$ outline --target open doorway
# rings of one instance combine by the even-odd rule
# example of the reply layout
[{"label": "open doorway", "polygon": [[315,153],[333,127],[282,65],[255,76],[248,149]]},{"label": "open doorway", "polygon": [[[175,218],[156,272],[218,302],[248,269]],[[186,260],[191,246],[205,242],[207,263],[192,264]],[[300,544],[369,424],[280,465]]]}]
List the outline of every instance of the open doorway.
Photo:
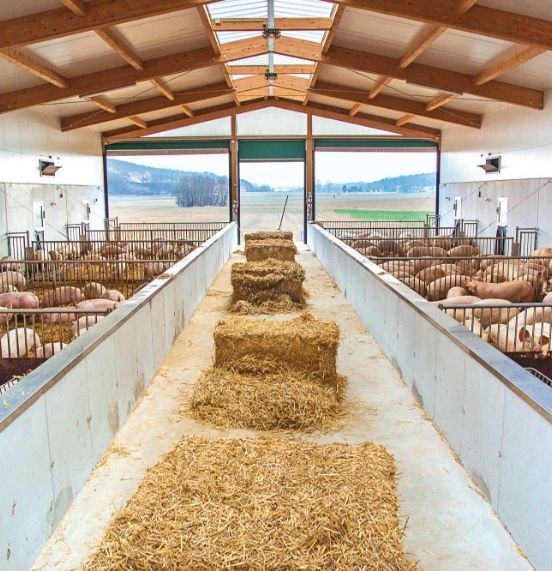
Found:
[{"label": "open doorway", "polygon": [[295,240],[303,240],[304,234],[305,214],[304,210],[305,188],[305,140],[239,140],[240,219],[240,229],[243,234],[254,231],[288,230],[293,232]]},{"label": "open doorway", "polygon": [[255,231],[270,231],[279,229],[292,231],[296,240],[302,239],[304,219],[304,162],[245,162],[240,165],[240,207],[241,229],[243,233]]}]

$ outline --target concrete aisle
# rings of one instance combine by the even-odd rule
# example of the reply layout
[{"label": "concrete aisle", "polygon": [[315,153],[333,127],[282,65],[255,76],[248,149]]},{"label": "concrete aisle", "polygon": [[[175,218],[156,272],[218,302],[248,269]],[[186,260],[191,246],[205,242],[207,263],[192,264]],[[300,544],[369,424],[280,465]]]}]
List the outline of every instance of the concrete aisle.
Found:
[{"label": "concrete aisle", "polygon": [[[346,403],[348,414],[339,431],[330,434],[301,436],[310,440],[356,443],[373,440],[386,446],[394,456],[398,466],[402,521],[407,522],[406,549],[427,570],[498,570],[502,571],[531,569],[463,468],[456,461],[448,446],[425,417],[399,376],[328,275],[310,251],[303,249],[297,259],[307,270],[306,287],[310,294],[309,303],[316,316],[337,321],[341,328],[342,338],[339,354],[339,370],[349,378]],[[209,365],[213,356],[213,329],[222,316],[230,294],[230,265],[242,257],[235,254],[221,273],[178,340],[156,377],[118,435],[113,447],[93,473],[35,565],[34,569],[75,569],[86,560],[115,509],[125,504],[141,481],[147,468],[153,465],[182,436],[196,434],[228,438],[254,436],[261,433],[243,430],[218,430],[195,422],[182,416],[182,388],[189,395],[201,371]]]}]

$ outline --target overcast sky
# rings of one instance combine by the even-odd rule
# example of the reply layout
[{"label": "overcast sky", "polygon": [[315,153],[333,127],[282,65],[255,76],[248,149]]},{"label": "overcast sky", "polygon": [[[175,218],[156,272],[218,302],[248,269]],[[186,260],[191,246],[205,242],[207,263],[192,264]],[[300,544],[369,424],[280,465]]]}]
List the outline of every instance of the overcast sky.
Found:
[{"label": "overcast sky", "polygon": [[[329,181],[343,183],[360,181],[369,182],[387,177],[435,171],[435,153],[382,153],[334,153],[324,152],[316,154],[316,179],[324,183]],[[228,155],[205,155],[155,156],[125,157],[120,160],[161,168],[169,168],[188,171],[211,172],[221,175],[228,175]],[[241,163],[241,177],[259,185],[266,184],[276,187],[284,187],[299,186],[303,184],[303,165],[299,163]]]}]

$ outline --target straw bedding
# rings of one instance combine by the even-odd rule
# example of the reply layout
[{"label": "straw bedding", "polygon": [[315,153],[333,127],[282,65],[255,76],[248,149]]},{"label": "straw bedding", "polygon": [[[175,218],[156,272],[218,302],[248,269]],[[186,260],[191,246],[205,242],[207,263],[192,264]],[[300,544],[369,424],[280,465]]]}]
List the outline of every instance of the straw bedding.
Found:
[{"label": "straw bedding", "polygon": [[292,311],[305,304],[305,294],[303,287],[305,276],[304,269],[298,264],[294,262],[271,260],[260,262],[235,263],[232,267],[231,280],[233,289],[232,304],[232,311],[240,311],[240,306],[234,307],[240,302],[245,302],[249,305],[263,307],[270,309],[271,305],[276,306],[287,307]]},{"label": "straw bedding", "polygon": [[290,370],[286,371],[282,370],[264,375],[240,374],[229,370],[213,368],[204,373],[196,386],[185,412],[194,419],[221,427],[244,428],[260,430],[299,430],[308,432],[316,430],[327,430],[335,427],[337,420],[343,416],[342,400],[346,379],[338,375],[336,386],[315,384],[308,376]]},{"label": "straw bedding", "polygon": [[294,261],[297,250],[294,243],[290,240],[286,240],[264,239],[266,240],[250,241],[245,243],[245,253],[247,261],[251,262],[258,261],[264,261],[270,259],[274,259],[284,261]]},{"label": "straw bedding", "polygon": [[398,516],[395,467],[393,459],[384,448],[373,443],[358,445],[330,444],[323,445],[279,439],[233,440],[212,440],[202,437],[183,438],[156,466],[149,470],[143,482],[125,507],[113,517],[97,550],[84,567],[85,571],[130,570],[156,571],[163,570],[199,571],[228,569],[338,571],[366,569],[386,571],[402,571],[416,568],[404,554]]},{"label": "straw bedding", "polygon": [[262,232],[257,232],[245,234],[245,242],[246,244],[251,241],[268,240],[286,240],[293,241],[293,233],[289,231],[280,231],[264,232],[260,231]]},{"label": "straw bedding", "polygon": [[284,321],[248,319],[244,317],[233,317],[220,321],[214,332],[215,348],[215,367],[222,368],[245,374],[267,374],[282,370],[292,370],[300,374],[308,376],[316,382],[337,386],[336,358],[339,341],[339,329],[335,323],[316,319],[309,311],[294,319]]}]

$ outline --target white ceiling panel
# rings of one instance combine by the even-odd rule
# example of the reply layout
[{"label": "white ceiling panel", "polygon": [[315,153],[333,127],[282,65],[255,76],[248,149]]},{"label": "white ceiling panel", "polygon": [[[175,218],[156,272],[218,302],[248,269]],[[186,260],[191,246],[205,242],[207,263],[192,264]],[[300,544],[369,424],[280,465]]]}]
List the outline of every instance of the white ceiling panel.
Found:
[{"label": "white ceiling panel", "polygon": [[2,21],[50,10],[62,8],[63,6],[59,0],[1,0],[0,21]]}]

